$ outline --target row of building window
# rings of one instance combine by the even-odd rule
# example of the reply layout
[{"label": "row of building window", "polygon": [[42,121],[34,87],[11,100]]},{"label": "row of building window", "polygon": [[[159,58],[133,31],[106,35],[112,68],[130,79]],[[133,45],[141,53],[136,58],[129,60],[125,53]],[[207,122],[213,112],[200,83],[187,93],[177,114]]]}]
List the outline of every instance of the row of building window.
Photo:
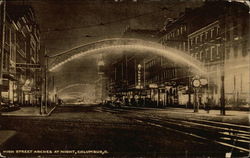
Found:
[{"label": "row of building window", "polygon": [[180,35],[184,34],[186,31],[186,26],[185,25],[183,26],[179,26],[181,27],[177,28],[165,35],[165,40],[171,40],[171,39],[179,36]]},{"label": "row of building window", "polygon": [[196,44],[200,44],[210,39],[212,39],[220,35],[220,29],[219,25],[217,25],[213,27],[208,30],[205,31],[201,33],[196,35],[197,36],[192,37],[189,39],[190,45],[191,46],[192,46]]},{"label": "row of building window", "polygon": [[154,59],[153,59],[149,61],[146,63],[145,64],[145,68],[148,69],[149,69],[161,63],[156,59],[158,58]]},{"label": "row of building window", "polygon": [[[216,45],[218,46],[212,46],[203,50],[199,51],[192,50],[193,52],[197,52],[196,53],[192,53],[191,51],[191,56],[197,59],[197,60],[204,61],[214,61],[220,59],[221,59],[221,53],[223,53],[223,51],[221,45]],[[238,53],[242,52],[242,56],[245,57],[247,54],[247,44],[246,42],[242,42],[242,48],[241,45],[236,45],[238,44],[233,45],[232,49],[229,48],[231,47],[227,47],[225,51],[226,52],[225,55],[226,59],[229,59],[231,57],[235,58],[239,56],[240,54]],[[243,48],[242,49],[242,50],[239,49]]]},{"label": "row of building window", "polygon": [[191,56],[197,59],[197,60],[204,61],[214,61],[220,59],[220,53],[221,45],[216,45],[218,46],[213,46],[206,48],[203,50],[197,52],[196,50],[196,53],[191,53]]}]

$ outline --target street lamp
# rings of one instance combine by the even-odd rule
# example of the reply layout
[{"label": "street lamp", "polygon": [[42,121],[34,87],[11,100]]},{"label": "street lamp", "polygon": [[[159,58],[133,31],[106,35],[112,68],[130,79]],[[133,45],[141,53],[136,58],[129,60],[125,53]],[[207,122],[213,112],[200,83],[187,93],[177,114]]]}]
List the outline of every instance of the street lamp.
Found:
[{"label": "street lamp", "polygon": [[48,54],[45,54],[44,58],[45,56],[45,63],[44,76],[45,74],[44,79],[44,86],[45,90],[44,90],[45,108],[44,106],[45,110],[44,108],[44,113],[47,114],[47,108],[48,104],[47,106],[48,100],[48,82],[47,84],[48,80],[48,58],[49,58]]},{"label": "street lamp", "polygon": [[98,73],[100,76],[100,83],[101,81],[100,86],[101,100],[102,104],[103,102],[103,80],[104,70],[104,66],[105,64],[103,59],[103,55],[101,53],[101,56],[97,64],[98,66]]}]

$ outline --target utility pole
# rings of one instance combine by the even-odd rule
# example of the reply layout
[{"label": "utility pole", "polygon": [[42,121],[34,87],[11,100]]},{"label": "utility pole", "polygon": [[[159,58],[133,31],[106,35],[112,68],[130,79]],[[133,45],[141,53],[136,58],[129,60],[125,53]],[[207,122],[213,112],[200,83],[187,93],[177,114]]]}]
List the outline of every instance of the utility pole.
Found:
[{"label": "utility pole", "polygon": [[146,86],[145,88],[146,84],[146,72],[145,67],[146,69],[145,59],[143,59],[143,69],[144,67],[143,72],[143,86],[144,92],[143,96],[144,95],[143,105],[145,108],[146,96]]},{"label": "utility pole", "polygon": [[43,113],[42,109],[43,107],[43,85],[44,81],[43,76],[43,69],[42,65],[40,65],[41,67],[40,72],[41,70],[41,79],[42,79],[40,87],[41,96],[40,105],[40,115],[44,114]]},{"label": "utility pole", "polygon": [[224,84],[225,74],[224,70],[225,68],[225,54],[227,49],[225,48],[227,47],[226,44],[226,31],[227,33],[226,24],[227,20],[226,18],[226,14],[228,13],[225,13],[224,18],[224,51],[222,52],[221,63],[221,92],[220,90],[221,94],[220,99],[221,106],[220,113],[221,115],[225,115],[225,86],[224,88],[225,82]]},{"label": "utility pole", "polygon": [[53,94],[53,102],[55,103],[56,102],[55,93],[55,76],[53,74],[52,78],[52,82]]},{"label": "utility pole", "polygon": [[5,28],[6,12],[6,2],[7,1],[3,0],[1,1],[0,2],[0,17],[1,21],[0,22],[0,29],[1,33],[0,38],[1,43],[0,52],[0,106],[1,108],[2,96],[2,87],[1,87],[3,84],[3,61],[4,53],[5,37]]},{"label": "utility pole", "polygon": [[48,102],[47,104],[48,100],[48,57],[49,57],[46,53],[45,56],[45,63],[46,61],[45,66],[45,82],[44,80],[45,85],[44,83],[45,89],[45,106],[44,113],[47,114],[47,106]]}]

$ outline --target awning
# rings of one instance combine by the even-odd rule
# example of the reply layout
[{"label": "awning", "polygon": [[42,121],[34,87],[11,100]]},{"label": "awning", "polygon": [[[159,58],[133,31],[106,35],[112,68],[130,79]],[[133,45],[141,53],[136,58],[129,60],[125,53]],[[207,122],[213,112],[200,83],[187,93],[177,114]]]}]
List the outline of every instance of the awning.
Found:
[{"label": "awning", "polygon": [[9,80],[13,81],[17,81],[17,80],[13,74],[3,74],[3,78],[9,79]]}]

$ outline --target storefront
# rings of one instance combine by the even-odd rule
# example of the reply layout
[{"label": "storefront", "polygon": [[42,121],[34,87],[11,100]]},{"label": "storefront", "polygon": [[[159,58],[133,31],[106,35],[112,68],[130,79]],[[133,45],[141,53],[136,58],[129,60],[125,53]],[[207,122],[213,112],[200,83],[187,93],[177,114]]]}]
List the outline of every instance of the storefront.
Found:
[{"label": "storefront", "polygon": [[15,75],[9,74],[3,74],[3,84],[1,86],[1,94],[3,101],[3,102],[7,103],[12,104],[16,101],[17,98],[14,96],[18,95],[16,93],[16,80],[14,76]]}]

